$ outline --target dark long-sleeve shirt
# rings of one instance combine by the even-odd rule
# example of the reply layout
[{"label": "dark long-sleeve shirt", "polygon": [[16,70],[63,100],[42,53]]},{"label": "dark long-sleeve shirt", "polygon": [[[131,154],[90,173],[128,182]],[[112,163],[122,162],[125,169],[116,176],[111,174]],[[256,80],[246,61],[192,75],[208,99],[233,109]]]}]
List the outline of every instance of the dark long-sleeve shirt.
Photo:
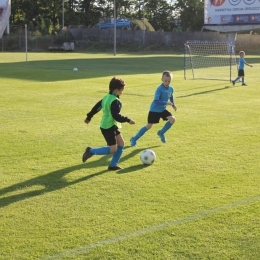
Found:
[{"label": "dark long-sleeve shirt", "polygon": [[[129,124],[130,120],[129,118],[122,115],[120,113],[122,106],[121,102],[117,99],[111,103],[111,113],[114,119],[118,122],[122,123],[127,122],[128,122]],[[100,100],[91,110],[87,115],[87,120],[90,121],[95,114],[99,112],[102,108],[102,100]]]}]

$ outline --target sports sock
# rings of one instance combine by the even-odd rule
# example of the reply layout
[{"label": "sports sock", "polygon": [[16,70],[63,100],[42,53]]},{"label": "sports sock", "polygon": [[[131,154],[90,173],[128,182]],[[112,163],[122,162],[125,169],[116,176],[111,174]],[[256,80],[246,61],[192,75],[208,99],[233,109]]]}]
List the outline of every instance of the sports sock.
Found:
[{"label": "sports sock", "polygon": [[245,80],[243,76],[242,79],[242,84],[245,84]]},{"label": "sports sock", "polygon": [[238,77],[234,80],[235,83],[238,79],[239,80],[240,77]]},{"label": "sports sock", "polygon": [[97,155],[103,155],[110,154],[110,147],[106,146],[106,147],[95,148],[91,148],[90,151],[92,154]]},{"label": "sports sock", "polygon": [[138,132],[133,138],[136,140],[137,140],[142,136],[143,136],[148,129],[147,130],[146,126],[142,127]]},{"label": "sports sock", "polygon": [[171,128],[172,124],[168,121],[167,121],[164,126],[160,131],[161,134],[163,134]]},{"label": "sports sock", "polygon": [[117,150],[113,155],[112,159],[110,163],[110,167],[111,166],[113,167],[117,165],[120,160],[121,157],[123,152],[124,148],[123,146],[119,146],[118,145]]}]

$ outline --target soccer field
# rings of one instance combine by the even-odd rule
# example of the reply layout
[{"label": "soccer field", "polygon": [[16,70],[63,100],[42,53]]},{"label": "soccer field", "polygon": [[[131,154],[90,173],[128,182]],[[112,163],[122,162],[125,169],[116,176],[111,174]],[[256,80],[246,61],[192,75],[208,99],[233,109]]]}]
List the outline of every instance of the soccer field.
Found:
[{"label": "soccer field", "polygon": [[[201,80],[184,80],[183,65],[183,53],[123,53],[115,55],[108,53],[29,53],[27,63],[25,53],[6,53],[0,52],[1,87],[0,98],[0,144],[0,260],[57,259],[76,260],[111,259],[214,259],[255,260],[260,259],[260,95],[259,81],[260,56],[247,54],[245,58],[254,68],[245,67],[247,86],[233,85],[227,81]],[[124,169],[116,172],[106,171],[112,155],[91,157],[86,163],[82,163],[82,155],[87,146],[98,147],[106,145],[99,128],[102,112],[97,113],[88,125],[84,123],[85,116],[95,104],[107,94],[109,81],[114,76],[122,77],[126,82],[124,93],[120,98],[123,105],[122,114],[136,121],[135,125],[123,124],[122,132],[126,145],[120,164]],[[170,110],[176,118],[175,124],[166,134],[167,143],[162,143],[156,133],[164,125],[162,121],[138,140],[137,147],[130,147],[130,139],[147,121],[147,115],[156,88],[161,82],[161,73],[165,70],[171,70],[174,76],[172,84],[175,90],[175,101],[178,111]],[[156,162],[149,166],[142,165],[139,154],[145,149],[152,149],[156,154]],[[73,73],[75,66],[79,70]]]}]

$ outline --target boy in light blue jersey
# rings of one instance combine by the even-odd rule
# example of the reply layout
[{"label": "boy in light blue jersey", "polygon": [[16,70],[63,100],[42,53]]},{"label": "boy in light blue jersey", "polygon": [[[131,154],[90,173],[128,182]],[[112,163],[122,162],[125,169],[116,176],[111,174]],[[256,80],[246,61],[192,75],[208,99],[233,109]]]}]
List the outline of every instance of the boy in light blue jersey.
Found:
[{"label": "boy in light blue jersey", "polygon": [[165,143],[166,139],[164,134],[171,128],[175,121],[175,118],[166,108],[167,105],[171,105],[176,112],[177,108],[174,103],[173,95],[174,89],[170,84],[172,80],[172,73],[169,71],[164,71],[162,74],[162,84],[156,89],[153,102],[151,104],[150,109],[148,115],[148,124],[140,129],[137,134],[130,139],[131,146],[137,146],[137,140],[145,134],[151,128],[153,124],[159,123],[160,119],[167,121],[161,130],[160,129],[157,133],[163,143]]},{"label": "boy in light blue jersey", "polygon": [[251,67],[253,67],[253,66],[247,63],[244,58],[245,54],[244,50],[239,52],[240,57],[239,60],[238,76],[234,81],[233,79],[232,84],[235,85],[236,81],[238,81],[242,76],[242,84],[243,86],[247,86],[245,82],[244,76],[245,76],[244,70],[244,66],[245,64]]}]

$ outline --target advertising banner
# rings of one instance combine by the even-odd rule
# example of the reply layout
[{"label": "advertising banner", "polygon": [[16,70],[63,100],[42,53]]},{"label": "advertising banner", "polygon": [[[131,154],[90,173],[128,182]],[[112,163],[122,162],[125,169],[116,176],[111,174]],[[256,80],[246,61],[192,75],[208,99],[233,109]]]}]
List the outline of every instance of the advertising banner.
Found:
[{"label": "advertising banner", "polygon": [[237,24],[241,25],[242,24],[260,24],[260,0],[204,0],[204,25],[222,25],[229,24],[227,25]]}]

